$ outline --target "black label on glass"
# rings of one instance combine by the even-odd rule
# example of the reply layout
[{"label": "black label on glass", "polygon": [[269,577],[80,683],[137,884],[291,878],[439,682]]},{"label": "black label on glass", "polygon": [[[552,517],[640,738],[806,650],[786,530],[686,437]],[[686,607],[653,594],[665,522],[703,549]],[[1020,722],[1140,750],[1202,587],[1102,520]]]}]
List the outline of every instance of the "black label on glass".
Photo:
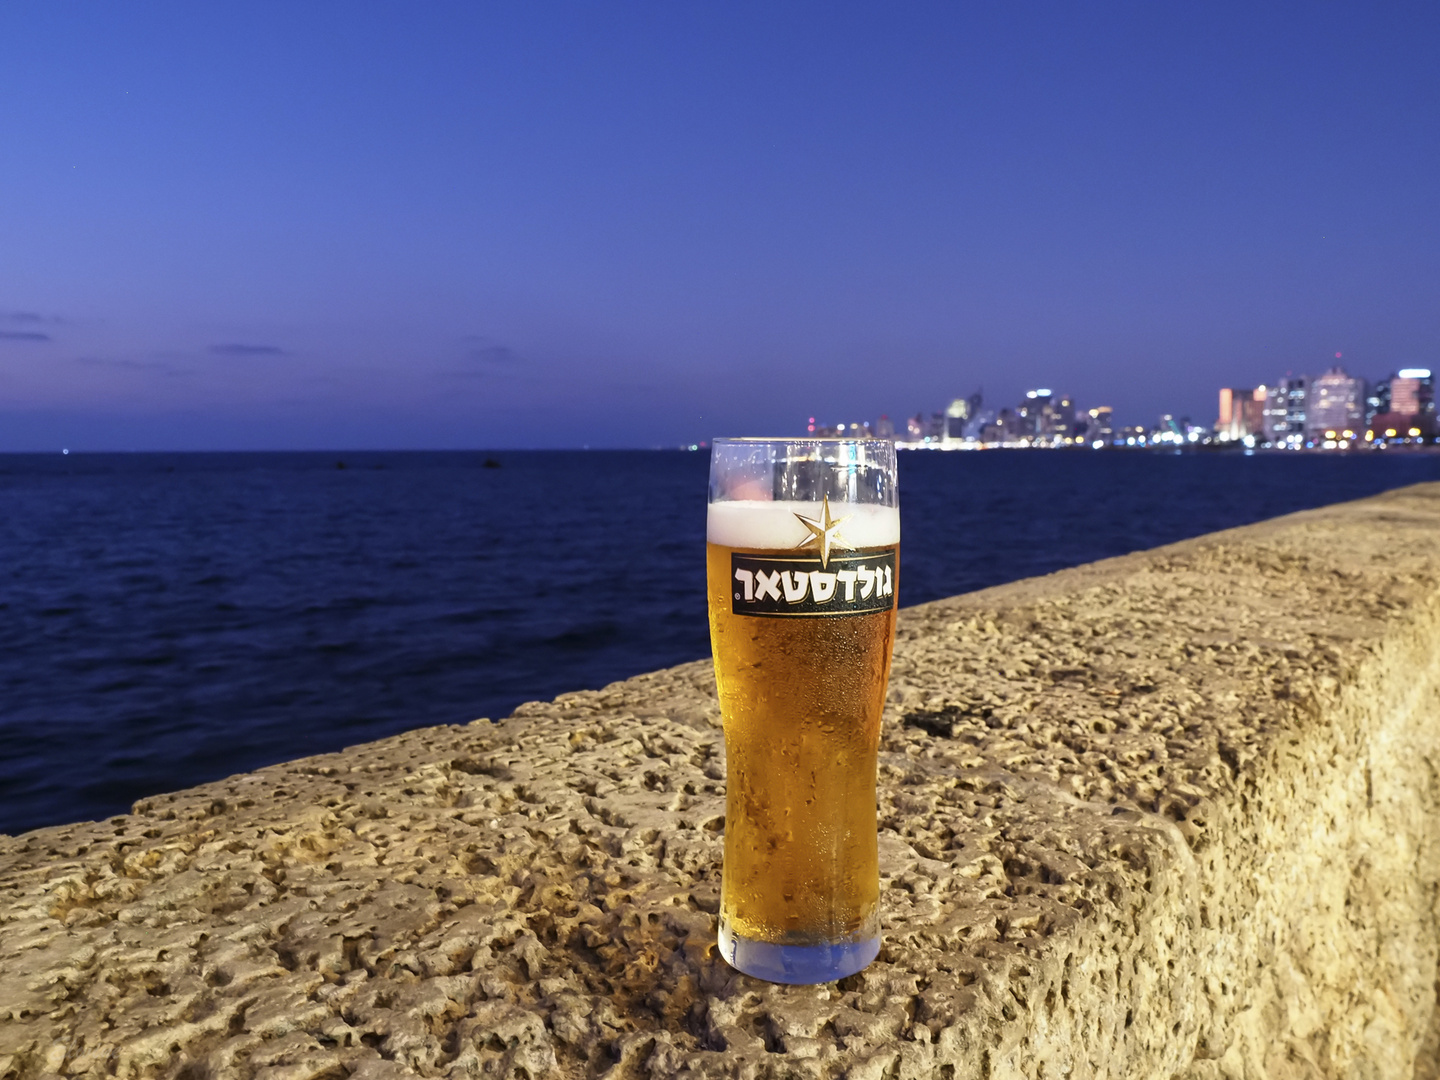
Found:
[{"label": "black label on glass", "polygon": [[833,552],[824,566],[818,556],[764,555],[731,553],[732,610],[734,614],[770,617],[803,616],[848,616],[887,611],[894,607],[895,550],[868,554]]}]

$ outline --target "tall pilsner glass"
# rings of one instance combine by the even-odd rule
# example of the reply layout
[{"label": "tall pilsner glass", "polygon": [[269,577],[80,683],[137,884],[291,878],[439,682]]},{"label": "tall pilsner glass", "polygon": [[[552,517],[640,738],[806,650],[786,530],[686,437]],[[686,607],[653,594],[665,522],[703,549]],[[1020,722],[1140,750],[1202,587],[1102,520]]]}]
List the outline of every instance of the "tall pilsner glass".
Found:
[{"label": "tall pilsner glass", "polygon": [[879,730],[894,642],[899,534],[894,445],[887,440],[803,439],[717,439],[713,442],[707,529],[709,616],[728,761],[724,860],[719,942],[724,959],[741,971],[777,983],[816,983],[838,979],[866,967],[879,951],[876,789]]}]

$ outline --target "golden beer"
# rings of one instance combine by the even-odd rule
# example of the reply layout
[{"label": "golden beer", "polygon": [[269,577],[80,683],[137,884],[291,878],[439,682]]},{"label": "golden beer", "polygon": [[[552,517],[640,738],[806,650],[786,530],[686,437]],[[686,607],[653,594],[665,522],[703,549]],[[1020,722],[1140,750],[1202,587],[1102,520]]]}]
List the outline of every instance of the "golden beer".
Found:
[{"label": "golden beer", "polygon": [[711,502],[708,530],[707,567],[711,637],[727,752],[727,792],[720,942],[725,959],[745,971],[785,983],[825,981],[865,966],[878,950],[878,880],[876,780],[879,733],[894,640],[899,518],[894,506],[832,505],[827,497],[822,503],[773,500]]},{"label": "golden beer", "polygon": [[[727,797],[721,918],[733,933],[768,942],[802,944],[851,939],[874,928],[878,891],[876,807],[876,757],[894,636],[895,609],[843,617],[805,616],[766,618],[732,614],[731,555],[740,548],[707,544],[711,636],[727,750]],[[860,549],[860,555],[880,554],[880,549]]]}]

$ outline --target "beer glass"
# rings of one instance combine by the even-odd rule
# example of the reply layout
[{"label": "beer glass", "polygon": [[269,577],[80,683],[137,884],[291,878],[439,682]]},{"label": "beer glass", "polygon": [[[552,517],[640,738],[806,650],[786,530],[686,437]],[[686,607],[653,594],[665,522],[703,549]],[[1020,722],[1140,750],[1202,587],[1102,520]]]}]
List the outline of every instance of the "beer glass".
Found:
[{"label": "beer glass", "polygon": [[709,619],[727,756],[727,798],[719,945],[724,958],[739,971],[779,983],[818,983],[840,978],[865,968],[879,951],[876,791],[879,728],[891,661],[895,626],[899,533],[894,444],[889,440],[805,439],[715,439],[712,451],[707,528]]}]

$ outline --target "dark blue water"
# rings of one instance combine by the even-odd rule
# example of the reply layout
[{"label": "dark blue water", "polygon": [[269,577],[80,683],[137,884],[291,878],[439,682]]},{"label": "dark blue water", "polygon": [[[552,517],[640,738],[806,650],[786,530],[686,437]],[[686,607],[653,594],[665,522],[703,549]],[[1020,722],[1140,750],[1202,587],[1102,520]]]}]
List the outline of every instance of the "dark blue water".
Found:
[{"label": "dark blue water", "polygon": [[[0,456],[0,833],[123,812],[136,798],[423,725],[504,716],[518,704],[708,655],[702,563],[707,456],[653,452],[426,453]],[[902,605],[915,603],[1422,480],[1440,479],[1440,458],[1430,456],[1200,455],[1022,452],[902,455]]]}]

